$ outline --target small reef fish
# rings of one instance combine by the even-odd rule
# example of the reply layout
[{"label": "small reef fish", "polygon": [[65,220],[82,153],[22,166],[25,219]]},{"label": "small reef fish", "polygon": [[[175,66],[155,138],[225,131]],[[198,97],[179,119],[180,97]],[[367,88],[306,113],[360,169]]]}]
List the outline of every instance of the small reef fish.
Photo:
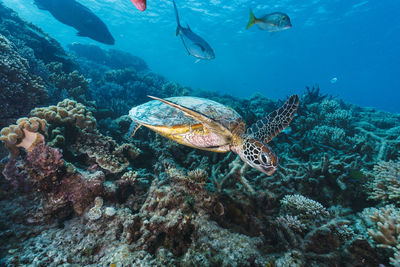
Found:
[{"label": "small reef fish", "polygon": [[338,80],[338,79],[339,78],[335,77],[330,80],[331,84],[335,84]]},{"label": "small reef fish", "polygon": [[260,29],[263,30],[270,32],[275,32],[280,31],[291,28],[292,26],[289,16],[287,14],[280,12],[276,12],[265,15],[264,16],[260,18],[256,18],[252,10],[250,8],[250,14],[249,21],[247,25],[246,29],[249,29],[252,25],[257,24]]},{"label": "small reef fish", "polygon": [[102,20],[94,14],[91,10],[79,3],[74,0],[35,0],[35,3],[38,7],[40,9],[49,11],[53,16],[55,18],[59,21],[78,30],[77,36],[88,37],[94,40],[105,44],[112,45],[115,43],[115,40]]},{"label": "small reef fish", "polygon": [[180,35],[184,45],[189,54],[199,59],[205,59],[210,60],[215,58],[214,52],[210,45],[202,38],[193,32],[192,31],[189,26],[185,28],[181,26],[179,18],[178,11],[174,0],[173,1],[177,23],[178,25],[176,31],[176,36]]},{"label": "small reef fish", "polygon": [[131,1],[135,6],[138,10],[143,11],[146,9],[146,0],[131,0]]}]

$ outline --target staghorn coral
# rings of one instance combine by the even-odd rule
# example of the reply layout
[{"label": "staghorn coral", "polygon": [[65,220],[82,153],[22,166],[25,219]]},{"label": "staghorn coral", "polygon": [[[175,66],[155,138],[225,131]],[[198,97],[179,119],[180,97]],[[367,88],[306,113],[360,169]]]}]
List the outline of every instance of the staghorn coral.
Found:
[{"label": "staghorn coral", "polygon": [[394,257],[390,257],[390,263],[394,266],[396,267],[400,266],[400,244],[398,244],[395,249],[395,252],[393,256]]},{"label": "staghorn coral", "polygon": [[373,246],[376,248],[386,249],[386,253],[380,256],[384,258],[394,266],[398,266],[399,262],[400,232],[400,209],[393,205],[387,205],[378,209],[376,208],[368,208],[364,209],[361,215],[365,222],[367,227],[368,234],[373,241]]},{"label": "staghorn coral", "polygon": [[393,203],[400,204],[400,159],[395,162],[394,161],[384,162],[380,162],[375,166],[371,175],[374,179],[368,185],[368,189],[369,199],[377,200],[382,201],[386,203]]},{"label": "staghorn coral", "polygon": [[13,158],[19,154],[19,147],[24,147],[27,151],[31,151],[37,145],[44,142],[44,137],[47,133],[47,129],[46,121],[36,117],[31,118],[21,118],[17,120],[16,125],[11,125],[2,129],[0,133],[0,140],[4,142],[10,152],[10,154]]},{"label": "staghorn coral", "polygon": [[389,248],[394,249],[400,242],[399,235],[400,237],[400,210],[390,205],[374,211],[370,214],[368,219],[374,223],[374,228],[369,228],[368,233],[377,244],[377,247]]}]

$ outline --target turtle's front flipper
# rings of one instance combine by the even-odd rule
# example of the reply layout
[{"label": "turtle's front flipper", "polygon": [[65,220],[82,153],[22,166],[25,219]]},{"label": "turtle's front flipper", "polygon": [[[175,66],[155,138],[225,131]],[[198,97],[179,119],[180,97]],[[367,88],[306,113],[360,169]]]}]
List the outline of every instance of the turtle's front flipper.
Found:
[{"label": "turtle's front flipper", "polygon": [[187,116],[203,124],[203,126],[219,134],[227,139],[228,143],[229,143],[232,137],[232,132],[228,129],[211,118],[203,114],[186,107],[177,104],[164,99],[163,99],[148,95],[148,97],[158,100],[164,103],[181,111]]},{"label": "turtle's front flipper", "polygon": [[267,143],[271,140],[288,126],[295,114],[299,103],[299,99],[298,95],[292,95],[284,104],[283,106],[267,115],[266,117],[256,122],[249,128],[248,133],[252,135],[255,139],[261,140]]}]

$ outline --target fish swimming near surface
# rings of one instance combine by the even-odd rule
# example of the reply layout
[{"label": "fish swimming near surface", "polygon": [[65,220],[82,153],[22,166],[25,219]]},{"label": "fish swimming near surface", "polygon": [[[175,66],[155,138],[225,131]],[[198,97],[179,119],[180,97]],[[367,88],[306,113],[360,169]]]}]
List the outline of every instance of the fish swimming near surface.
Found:
[{"label": "fish swimming near surface", "polygon": [[249,29],[252,25],[257,24],[260,29],[263,30],[270,32],[275,32],[280,31],[291,28],[292,26],[289,16],[287,14],[280,12],[276,12],[265,15],[260,18],[256,18],[252,10],[250,8],[250,17],[246,29]]},{"label": "fish swimming near surface", "polygon": [[204,59],[209,60],[215,58],[214,52],[210,45],[202,38],[196,34],[191,30],[189,26],[185,28],[181,26],[179,18],[178,11],[174,0],[173,1],[177,23],[178,25],[176,31],[176,36],[180,35],[184,45],[189,54],[199,59]]},{"label": "fish swimming near surface", "polygon": [[131,1],[135,6],[138,10],[143,11],[146,9],[146,0],[131,0]]},{"label": "fish swimming near surface", "polygon": [[74,0],[35,0],[35,3],[38,7],[40,9],[49,11],[57,20],[78,30],[77,36],[88,37],[99,42],[110,45],[114,45],[115,41],[104,22],[98,17],[89,9],[83,5]]}]

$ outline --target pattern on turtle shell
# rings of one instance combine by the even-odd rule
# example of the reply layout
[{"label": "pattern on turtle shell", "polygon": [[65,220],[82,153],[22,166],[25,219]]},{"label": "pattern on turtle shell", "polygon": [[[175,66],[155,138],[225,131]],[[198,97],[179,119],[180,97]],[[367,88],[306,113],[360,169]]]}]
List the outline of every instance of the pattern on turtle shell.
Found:
[{"label": "pattern on turtle shell", "polygon": [[[187,116],[181,111],[157,100],[153,100],[133,108],[130,110],[129,115],[131,119],[140,123],[161,126],[188,125],[198,124],[198,122]],[[211,118],[220,123],[229,129],[231,129],[241,118],[239,114],[233,109],[211,100],[195,97],[189,97],[177,97],[165,98],[167,100],[199,112]]]}]

